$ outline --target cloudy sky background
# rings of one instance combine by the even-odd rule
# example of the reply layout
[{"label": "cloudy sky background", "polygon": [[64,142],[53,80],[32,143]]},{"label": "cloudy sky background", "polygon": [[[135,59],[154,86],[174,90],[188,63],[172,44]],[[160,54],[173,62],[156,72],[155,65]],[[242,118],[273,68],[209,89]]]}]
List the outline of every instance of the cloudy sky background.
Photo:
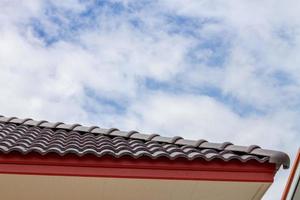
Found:
[{"label": "cloudy sky background", "polygon": [[[150,0],[68,1],[2,0],[0,4],[0,113],[6,116],[31,117],[35,119],[46,119],[50,121],[79,122],[86,125],[96,124],[103,127],[117,127],[124,130],[136,130],[146,133],[156,133],[169,136],[178,135],[193,139],[203,138],[213,142],[229,141],[242,145],[257,144],[263,147],[288,152],[293,160],[300,141],[300,18],[300,1],[275,1],[201,0]],[[275,183],[268,192],[264,199],[269,200],[279,199],[288,174],[288,170],[280,170],[276,177]]]}]

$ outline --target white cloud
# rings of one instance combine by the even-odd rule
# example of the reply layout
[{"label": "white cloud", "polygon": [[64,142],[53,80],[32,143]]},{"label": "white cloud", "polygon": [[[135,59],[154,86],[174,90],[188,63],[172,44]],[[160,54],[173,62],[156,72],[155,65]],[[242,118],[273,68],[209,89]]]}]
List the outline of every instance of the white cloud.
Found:
[{"label": "white cloud", "polygon": [[[214,100],[213,98],[203,96],[183,95],[171,95],[159,93],[155,93],[144,97],[133,104],[128,115],[116,120],[125,129],[135,129],[150,133],[160,133],[171,136],[180,135],[190,139],[195,139],[204,138],[210,141],[221,142],[228,141],[242,145],[256,144],[269,149],[280,149],[290,153],[293,159],[299,144],[299,129],[298,125],[299,113],[295,112],[282,110],[265,116],[253,115],[249,117],[243,118],[234,113],[223,104]],[[283,189],[288,173],[281,169],[275,179],[275,182],[265,197],[265,199],[278,199],[282,193]]]}]

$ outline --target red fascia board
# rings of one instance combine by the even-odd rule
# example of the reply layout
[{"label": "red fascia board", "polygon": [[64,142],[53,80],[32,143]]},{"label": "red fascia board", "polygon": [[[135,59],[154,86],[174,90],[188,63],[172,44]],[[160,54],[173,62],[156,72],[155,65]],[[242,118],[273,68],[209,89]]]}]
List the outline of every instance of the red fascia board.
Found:
[{"label": "red fascia board", "polygon": [[32,153],[25,155],[16,152],[12,152],[8,154],[0,154],[0,173],[5,174],[21,174],[44,175],[77,176],[100,177],[123,178],[167,179],[174,180],[198,180],[221,181],[265,182],[272,182],[276,171],[276,165],[269,163],[262,163],[252,160],[244,163],[238,160],[224,161],[219,159],[215,159],[211,161],[206,161],[202,159],[198,159],[191,161],[180,158],[173,160],[165,158],[152,159],[147,157],[142,157],[138,159],[127,157],[115,158],[111,156],[104,156],[100,158],[90,155],[79,157],[73,154],[69,154],[64,156],[60,156],[54,153],[43,155]]}]

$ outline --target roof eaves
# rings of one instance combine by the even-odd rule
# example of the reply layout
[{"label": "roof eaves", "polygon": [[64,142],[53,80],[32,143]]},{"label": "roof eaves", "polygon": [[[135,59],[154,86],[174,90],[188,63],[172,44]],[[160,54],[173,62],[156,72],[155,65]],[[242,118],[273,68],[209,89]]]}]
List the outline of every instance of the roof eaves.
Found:
[{"label": "roof eaves", "polygon": [[0,122],[9,123],[22,124],[30,126],[37,126],[43,128],[58,129],[62,129],[70,131],[75,131],[85,133],[99,134],[111,136],[115,136],[146,141],[153,141],[161,143],[173,144],[177,145],[186,146],[190,146],[202,149],[213,149],[221,151],[230,151],[239,152],[251,155],[264,156],[269,157],[269,163],[275,163],[278,170],[282,164],[284,169],[289,168],[290,164],[290,158],[286,153],[278,151],[263,149],[256,145],[246,146],[241,146],[235,145],[229,142],[219,143],[212,143],[202,139],[198,140],[189,140],[178,136],[170,137],[163,137],[157,134],[142,134],[136,131],[131,131],[127,132],[121,131],[115,128],[108,129],[104,129],[97,126],[88,127],[77,124],[68,125],[61,122],[53,123],[44,120],[38,121],[28,118],[24,119],[20,119],[15,117],[5,117],[0,115]]}]

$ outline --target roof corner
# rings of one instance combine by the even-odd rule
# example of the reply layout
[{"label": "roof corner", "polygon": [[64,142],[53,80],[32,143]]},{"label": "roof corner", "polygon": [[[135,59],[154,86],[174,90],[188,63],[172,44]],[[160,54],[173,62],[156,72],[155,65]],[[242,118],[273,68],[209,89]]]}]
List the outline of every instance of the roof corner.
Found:
[{"label": "roof corner", "polygon": [[280,151],[273,151],[272,156],[271,154],[270,158],[269,162],[271,163],[275,163],[276,164],[278,168],[282,165],[283,167],[283,169],[288,169],[290,166],[290,159],[288,155],[288,154],[285,153]]}]

